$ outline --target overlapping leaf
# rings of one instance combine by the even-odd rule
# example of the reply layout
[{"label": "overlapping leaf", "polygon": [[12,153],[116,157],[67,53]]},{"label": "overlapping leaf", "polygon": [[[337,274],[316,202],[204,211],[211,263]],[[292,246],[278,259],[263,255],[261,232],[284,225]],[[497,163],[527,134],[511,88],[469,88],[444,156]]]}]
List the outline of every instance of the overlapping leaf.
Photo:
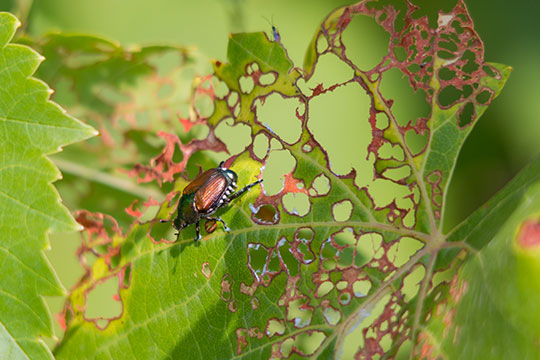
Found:
[{"label": "overlapping leaf", "polygon": [[[450,288],[450,302],[437,306],[437,315],[421,333],[425,355],[429,357],[443,356],[451,359],[474,358],[506,359],[510,358],[533,359],[540,356],[537,340],[540,333],[538,304],[540,293],[538,281],[540,231],[538,214],[540,209],[539,167],[540,161],[537,159],[528,167],[485,207],[481,209],[457,229],[456,234],[468,228],[465,241],[471,241],[471,245],[477,247],[488,238],[493,240],[486,246],[470,255],[472,259],[454,278]],[[459,240],[455,234],[453,240]]]},{"label": "overlapping leaf", "polygon": [[52,358],[50,353],[42,338],[52,336],[51,321],[42,297],[46,295],[62,295],[63,290],[42,251],[48,246],[47,234],[52,231],[75,231],[78,226],[65,208],[60,204],[59,197],[51,183],[60,177],[59,171],[46,156],[59,151],[63,146],[92,136],[96,132],[68,115],[58,106],[48,100],[51,91],[43,82],[31,77],[44,58],[26,46],[9,44],[19,23],[15,17],[7,13],[0,13],[0,150],[0,232],[1,236],[0,255],[2,266],[0,278],[0,317],[1,357],[13,359],[33,359]]},{"label": "overlapping leaf", "polygon": [[[68,323],[67,335],[56,351],[58,358],[131,356],[145,358],[278,358],[308,356],[326,358],[339,355],[366,358],[397,355],[400,351],[421,352],[416,345],[417,333],[449,291],[448,278],[435,272],[456,264],[456,251],[449,253],[446,263],[436,262],[439,251],[451,247],[461,250],[467,247],[461,242],[448,242],[442,228],[447,187],[461,145],[483,111],[499,93],[509,74],[509,67],[484,62],[482,44],[462,1],[449,11],[440,11],[435,26],[410,3],[399,11],[387,3],[367,1],[336,10],[324,20],[309,47],[303,72],[295,67],[279,41],[271,41],[262,33],[232,35],[229,42],[228,63],[214,62],[216,87],[227,87],[221,95],[211,90],[215,111],[206,121],[209,133],[205,139],[183,143],[176,135],[161,133],[168,146],[146,167],[138,167],[138,174],[149,180],[170,181],[192,163],[198,150],[226,151],[227,147],[214,132],[221,122],[231,119],[233,124],[250,126],[252,141],[244,151],[233,153],[227,163],[239,174],[239,185],[270,176],[268,166],[274,153],[285,153],[294,159],[294,170],[283,175],[283,188],[276,194],[255,189],[220,214],[233,230],[228,234],[209,226],[201,244],[193,244],[193,229],[183,230],[179,242],[173,245],[158,240],[174,238],[168,226],[159,225],[159,218],[168,218],[174,213],[175,193],[170,193],[152,221],[135,223],[128,231],[100,215],[83,212],[78,217],[90,234],[81,251],[100,255],[70,296],[64,312]],[[367,153],[372,159],[373,179],[366,185],[358,185],[355,171],[343,176],[332,172],[327,153],[310,130],[310,103],[338,88],[359,84],[371,100],[370,115],[362,120],[371,123],[372,137]],[[349,59],[342,35],[355,15],[372,16],[390,35],[388,54],[372,69],[362,70]],[[413,89],[423,92],[432,109],[428,118],[398,119],[392,108],[393,101],[379,88],[381,78],[393,68],[406,75]],[[293,120],[301,128],[298,139],[286,141],[257,115],[271,93],[297,102]],[[123,314],[104,322],[85,316],[86,296],[98,283],[118,277]],[[308,91],[298,84],[317,72],[317,62],[325,55],[335,56],[352,70],[350,79],[325,87],[321,84]],[[305,200],[306,210],[300,212],[286,204],[289,195]],[[176,178],[174,191],[179,192],[189,180],[185,172]],[[268,151],[259,152],[254,143],[268,144]],[[178,148],[182,153],[181,160],[174,156]]]},{"label": "overlapping leaf", "polygon": [[[50,34],[37,41],[21,40],[39,49],[47,59],[36,75],[55,88],[54,99],[76,116],[87,121],[100,131],[101,136],[83,144],[72,147],[55,158],[66,177],[59,186],[62,196],[72,209],[84,208],[112,214],[125,226],[133,219],[123,211],[135,198],[145,200],[150,196],[160,200],[163,196],[152,187],[136,186],[128,181],[125,173],[133,169],[136,164],[145,164],[159,152],[164,142],[156,133],[161,130],[182,133],[198,122],[201,117],[212,113],[212,105],[203,93],[192,94],[197,82],[205,81],[199,76],[208,72],[210,67],[201,55],[192,50],[174,46],[153,46],[126,48],[105,39],[86,35]],[[95,197],[96,192],[102,197]],[[104,202],[102,196],[108,199]]]}]

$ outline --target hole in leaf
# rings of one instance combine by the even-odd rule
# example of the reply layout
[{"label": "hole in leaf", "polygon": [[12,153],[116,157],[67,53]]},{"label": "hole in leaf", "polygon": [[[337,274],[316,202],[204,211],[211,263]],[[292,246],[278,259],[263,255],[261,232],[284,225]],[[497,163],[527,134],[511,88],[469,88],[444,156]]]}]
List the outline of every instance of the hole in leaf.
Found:
[{"label": "hole in leaf", "polygon": [[224,142],[228,149],[231,154],[237,154],[244,150],[251,142],[251,128],[247,125],[242,123],[238,123],[234,125],[231,118],[226,118],[218,124],[215,130],[215,133],[218,138]]},{"label": "hole in leaf", "polygon": [[[330,169],[337,174],[348,174],[354,167],[358,172],[356,181],[359,186],[370,181],[369,174],[365,169],[371,168],[373,160],[366,160],[368,146],[371,141],[371,127],[368,121],[359,121],[369,116],[370,101],[363,88],[356,83],[339,87],[330,92],[312,99],[310,105],[310,113],[311,117],[308,126],[316,139],[328,153]],[[341,135],[336,138],[336,133]]]},{"label": "hole in leaf", "polygon": [[265,98],[264,104],[259,100],[255,102],[257,110],[258,121],[273,132],[286,142],[290,144],[297,142],[299,140],[301,133],[301,122],[296,116],[296,110],[303,106],[295,99],[286,99],[279,95],[274,93]]},{"label": "hole in leaf", "polygon": [[341,293],[338,299],[338,300],[342,305],[346,305],[350,302],[351,298],[352,298],[350,293],[348,292],[344,292],[342,293]]},{"label": "hole in leaf", "polygon": [[353,285],[354,296],[357,297],[362,297],[367,296],[371,288],[372,284],[367,280],[360,280],[354,282]]},{"label": "hole in leaf", "polygon": [[248,243],[248,265],[257,276],[262,276],[269,252],[270,251],[260,244]]},{"label": "hole in leaf", "polygon": [[310,355],[314,353],[319,347],[327,336],[321,331],[311,331],[309,332],[303,332],[297,335],[295,339],[294,347],[303,355]]},{"label": "hole in leaf", "polygon": [[334,235],[334,242],[339,246],[348,246],[352,245],[356,243],[356,239],[355,237],[352,229],[348,227],[338,232]]},{"label": "hole in leaf", "polygon": [[280,349],[281,353],[284,357],[284,358],[288,358],[293,347],[294,343],[294,339],[292,338],[288,338],[281,343]]},{"label": "hole in leaf", "polygon": [[271,72],[267,73],[265,73],[260,76],[259,80],[260,84],[266,86],[274,84],[277,79],[277,77],[275,73]]},{"label": "hole in leaf", "polygon": [[338,250],[333,246],[331,237],[330,239],[329,237],[323,244],[321,248],[320,255],[322,259],[326,259],[333,258],[336,254]]},{"label": "hole in leaf", "polygon": [[425,245],[419,240],[408,237],[403,237],[389,248],[387,255],[388,259],[395,265],[393,266],[399,267],[406,263],[416,252]]},{"label": "hole in leaf", "polygon": [[397,69],[392,69],[385,72],[382,78],[380,86],[382,92],[386,97],[394,100],[392,107],[392,111],[399,125],[404,126],[418,118],[429,116],[431,110],[430,106],[427,102],[425,92],[421,90],[415,91],[411,86],[407,77],[405,77],[401,71]]},{"label": "hole in leaf", "polygon": [[310,195],[315,196],[323,196],[327,194],[330,190],[330,180],[325,174],[321,173],[314,179],[312,185],[312,189],[310,190],[314,190],[314,194],[313,195],[310,191]]},{"label": "hole in leaf", "polygon": [[296,233],[295,234],[295,240],[300,241],[305,241],[309,242],[313,239],[314,235],[314,231],[311,228],[305,227],[298,229]]},{"label": "hole in leaf", "polygon": [[405,139],[407,146],[410,150],[413,155],[415,156],[421,153],[425,148],[427,144],[429,131],[426,131],[423,135],[418,133],[414,129],[410,129],[405,134]]},{"label": "hole in leaf", "polygon": [[438,75],[440,79],[445,81],[449,81],[455,78],[456,77],[456,73],[455,71],[445,67],[446,68],[441,68],[438,73]]},{"label": "hole in leaf", "polygon": [[399,216],[403,216],[406,211],[407,213],[407,223],[404,222],[405,225],[411,227],[414,223],[414,219],[415,211],[413,202],[410,198],[411,194],[414,195],[414,191],[412,190],[406,185],[399,184],[389,180],[379,178],[374,180],[367,190],[375,204],[376,208],[382,208],[389,207],[393,202],[395,205],[395,210],[390,211],[387,216],[390,222],[394,222]]},{"label": "hole in leaf", "polygon": [[395,46],[393,50],[395,58],[400,62],[404,62],[406,58],[407,54],[405,49],[403,47],[399,46]]},{"label": "hole in leaf", "polygon": [[108,326],[110,320],[104,319],[99,318],[94,320],[96,325],[98,328],[103,330],[104,329]]},{"label": "hole in leaf", "polygon": [[448,41],[446,41],[442,40],[444,41],[439,41],[438,46],[443,49],[445,49],[451,52],[455,52],[458,50],[458,46],[454,42]]},{"label": "hole in leaf", "polygon": [[330,306],[327,306],[323,311],[323,315],[327,323],[333,326],[337,325],[339,322],[341,318],[341,312],[337,310]]},{"label": "hole in leaf", "polygon": [[239,97],[238,93],[234,91],[230,91],[230,92],[227,98],[227,103],[229,107],[234,108],[237,103],[239,99]]},{"label": "hole in leaf", "polygon": [[272,273],[273,274],[277,273],[281,271],[281,264],[280,260],[278,256],[278,252],[276,250],[272,250],[270,254],[270,259],[268,262],[268,267],[264,270],[268,273]]},{"label": "hole in leaf", "polygon": [[440,91],[438,95],[438,101],[441,106],[441,107],[445,108],[450,106],[459,100],[462,96],[462,92],[454,86],[453,85],[449,85],[440,90]]},{"label": "hole in leaf", "polygon": [[310,324],[313,312],[311,308],[305,306],[307,300],[304,298],[300,298],[290,302],[287,309],[287,320],[294,320],[294,324],[296,328],[302,328]]},{"label": "hole in leaf", "polygon": [[[352,247],[348,247],[339,252],[338,262],[338,266],[342,268],[345,268],[349,267],[353,264],[354,256],[355,249]],[[343,283],[345,284],[341,284],[346,286],[346,282]],[[341,290],[345,287],[343,287],[339,290]]]},{"label": "hole in leaf", "polygon": [[381,245],[382,238],[380,234],[374,233],[368,233],[360,236],[356,244],[357,253],[355,261],[355,265],[359,267],[365,265],[374,258],[377,251],[381,248],[380,243]]},{"label": "hole in leaf", "polygon": [[202,117],[207,117],[211,116],[214,111],[214,103],[212,97],[208,94],[204,94],[195,97],[193,104]]},{"label": "hole in leaf", "polygon": [[281,335],[283,334],[285,330],[285,326],[282,320],[274,319],[270,319],[267,324],[266,331],[267,336],[270,338],[276,334]]},{"label": "hole in leaf", "polygon": [[224,98],[229,92],[229,90],[226,84],[222,81],[217,78],[218,77],[212,76],[212,81],[214,85],[214,93],[216,97],[220,98]]},{"label": "hole in leaf", "polygon": [[475,111],[473,103],[469,102],[464,106],[462,107],[460,112],[458,114],[458,123],[459,127],[463,128],[471,124],[475,116]]},{"label": "hole in leaf", "polygon": [[352,214],[353,206],[351,201],[349,200],[343,200],[343,201],[336,203],[332,206],[332,214],[335,221],[345,221],[349,220]]},{"label": "hole in leaf", "polygon": [[[374,18],[360,15],[361,16],[354,16],[342,35],[343,41],[347,45],[346,52],[347,57],[357,66],[361,69],[371,69],[380,62],[387,53],[389,38],[389,34],[376,22]],[[359,34],[369,34],[369,36],[359,36]]]},{"label": "hole in leaf", "polygon": [[239,82],[240,90],[245,94],[250,94],[253,89],[255,84],[253,78],[250,76],[242,76],[239,78]]},{"label": "hole in leaf", "polygon": [[485,90],[481,92],[476,96],[476,101],[480,104],[484,105],[489,103],[491,99],[492,93],[490,90]]},{"label": "hole in leaf", "polygon": [[395,168],[388,168],[384,170],[383,175],[387,178],[394,181],[398,181],[403,180],[410,176],[411,174],[411,170],[410,166],[406,165],[405,165]]},{"label": "hole in leaf", "polygon": [[[389,125],[389,119],[386,113],[382,112],[378,112],[376,115],[376,128],[382,130],[386,129]],[[390,143],[386,143],[384,144],[388,144]]]},{"label": "hole in leaf", "polygon": [[381,159],[395,159],[399,161],[403,161],[405,155],[403,149],[400,145],[396,144],[397,145],[393,145],[387,142],[386,142],[379,148],[378,155]]},{"label": "hole in leaf", "polygon": [[318,36],[316,45],[317,47],[317,52],[320,54],[325,51],[329,47],[326,37],[322,36]]},{"label": "hole in leaf", "polygon": [[291,246],[284,237],[279,242],[278,250],[281,258],[286,268],[289,275],[292,276],[296,276],[299,271],[299,262],[294,256],[291,251]]},{"label": "hole in leaf", "polygon": [[292,172],[297,162],[288,150],[278,150],[276,151],[271,151],[267,160],[263,174],[265,195],[271,196],[280,192],[283,188],[284,184],[283,175]]},{"label": "hole in leaf", "polygon": [[488,65],[484,65],[482,68],[485,73],[489,76],[494,78],[497,77],[497,74],[492,67]]},{"label": "hole in leaf", "polygon": [[466,50],[462,57],[462,60],[466,60],[467,61],[465,65],[462,68],[463,71],[469,74],[471,74],[479,68],[479,65],[475,62],[476,58],[476,57],[475,53],[469,50]]},{"label": "hole in leaf", "polygon": [[269,150],[269,141],[267,136],[261,133],[255,137],[255,138],[253,142],[253,151],[256,157],[261,160],[265,158]]},{"label": "hole in leaf", "polygon": [[119,299],[119,285],[117,276],[113,276],[98,284],[94,288],[89,290],[86,295],[87,302],[86,306],[85,317],[88,319],[95,319],[99,318],[106,319],[111,319],[120,316],[122,312],[122,303],[114,299]]},{"label": "hole in leaf", "polygon": [[310,209],[310,205],[309,198],[306,193],[286,193],[282,199],[284,208],[288,213],[299,216],[304,216],[308,213]]},{"label": "hole in leaf", "polygon": [[[348,285],[347,281],[339,281],[336,285],[336,289],[338,289],[340,291],[344,290],[347,286]],[[349,248],[348,248],[344,250],[349,250]]]},{"label": "hole in leaf", "polygon": [[409,301],[417,295],[420,286],[420,282],[421,282],[425,275],[425,268],[421,265],[416,265],[411,273],[407,275],[403,281],[402,292],[404,296],[406,301]]},{"label": "hole in leaf", "polygon": [[450,52],[444,50],[440,50],[437,52],[437,56],[441,58],[441,59],[448,60],[454,59],[456,56],[456,55]]},{"label": "hole in leaf", "polygon": [[334,285],[333,283],[329,281],[324,281],[326,282],[321,283],[317,289],[316,296],[319,297],[323,297],[329,293],[334,287]]},{"label": "hole in leaf", "polygon": [[207,138],[209,131],[209,130],[208,126],[201,124],[197,124],[193,125],[189,133],[189,134],[193,135],[193,139],[203,140]]},{"label": "hole in leaf", "polygon": [[333,260],[325,260],[322,265],[324,270],[329,271],[330,271],[334,270],[336,266],[336,262]]},{"label": "hole in leaf", "polygon": [[264,225],[278,224],[279,220],[279,216],[275,207],[271,205],[266,204],[258,207],[258,209],[252,208],[252,218],[255,222]]}]

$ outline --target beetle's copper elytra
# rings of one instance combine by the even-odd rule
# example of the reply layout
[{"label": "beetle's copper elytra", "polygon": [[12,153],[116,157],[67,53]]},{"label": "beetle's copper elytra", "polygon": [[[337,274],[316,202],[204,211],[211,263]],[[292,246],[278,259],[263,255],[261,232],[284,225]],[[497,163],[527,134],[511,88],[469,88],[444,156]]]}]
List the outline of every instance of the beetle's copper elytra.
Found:
[{"label": "beetle's copper elytra", "polygon": [[[217,221],[221,222],[227,232],[230,230],[222,219],[218,217],[212,217],[216,210],[224,206],[250,189],[254,186],[262,182],[262,178],[248,185],[236,192],[238,176],[235,172],[223,166],[224,162],[221,162],[217,168],[209,169],[198,176],[191,182],[184,189],[177,208],[178,214],[173,223],[174,228],[178,230],[176,234],[178,239],[181,230],[191,224],[195,224],[196,234],[195,241],[201,239],[199,223],[201,219]],[[167,220],[161,220],[161,222],[167,222]]]}]

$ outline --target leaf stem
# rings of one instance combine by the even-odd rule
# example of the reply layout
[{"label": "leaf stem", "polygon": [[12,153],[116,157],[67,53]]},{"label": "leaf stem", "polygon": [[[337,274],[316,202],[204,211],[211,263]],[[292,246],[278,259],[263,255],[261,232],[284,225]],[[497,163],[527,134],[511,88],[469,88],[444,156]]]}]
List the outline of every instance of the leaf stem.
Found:
[{"label": "leaf stem", "polygon": [[437,257],[436,252],[432,252],[426,272],[421,285],[420,291],[417,298],[417,305],[415,313],[414,320],[410,336],[413,346],[408,359],[412,360],[415,352],[416,342],[416,332],[418,328],[423,307],[423,303],[427,292],[429,282],[431,282],[435,261]]}]

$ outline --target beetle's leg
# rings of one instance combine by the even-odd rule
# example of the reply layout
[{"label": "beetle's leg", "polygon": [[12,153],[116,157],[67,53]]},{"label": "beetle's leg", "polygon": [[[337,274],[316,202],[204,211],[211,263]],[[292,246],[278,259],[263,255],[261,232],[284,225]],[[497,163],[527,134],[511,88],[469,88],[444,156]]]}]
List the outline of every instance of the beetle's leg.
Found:
[{"label": "beetle's leg", "polygon": [[245,186],[245,187],[230,195],[227,199],[228,203],[229,202],[238,197],[249,190],[254,186],[262,182],[263,180],[264,179],[260,179],[250,184]]},{"label": "beetle's leg", "polygon": [[223,226],[225,231],[228,232],[230,231],[230,229],[223,220],[219,217],[208,217],[205,219],[210,220],[217,221],[221,222]]},{"label": "beetle's leg", "polygon": [[197,241],[201,239],[200,230],[200,226],[199,226],[200,224],[198,220],[196,223],[195,229],[196,231],[196,238],[195,236],[194,241]]},{"label": "beetle's leg", "polygon": [[182,224],[182,225],[178,230],[177,228],[178,232],[174,234],[176,235],[177,236],[176,241],[178,241],[181,230],[187,226],[187,224]]}]

